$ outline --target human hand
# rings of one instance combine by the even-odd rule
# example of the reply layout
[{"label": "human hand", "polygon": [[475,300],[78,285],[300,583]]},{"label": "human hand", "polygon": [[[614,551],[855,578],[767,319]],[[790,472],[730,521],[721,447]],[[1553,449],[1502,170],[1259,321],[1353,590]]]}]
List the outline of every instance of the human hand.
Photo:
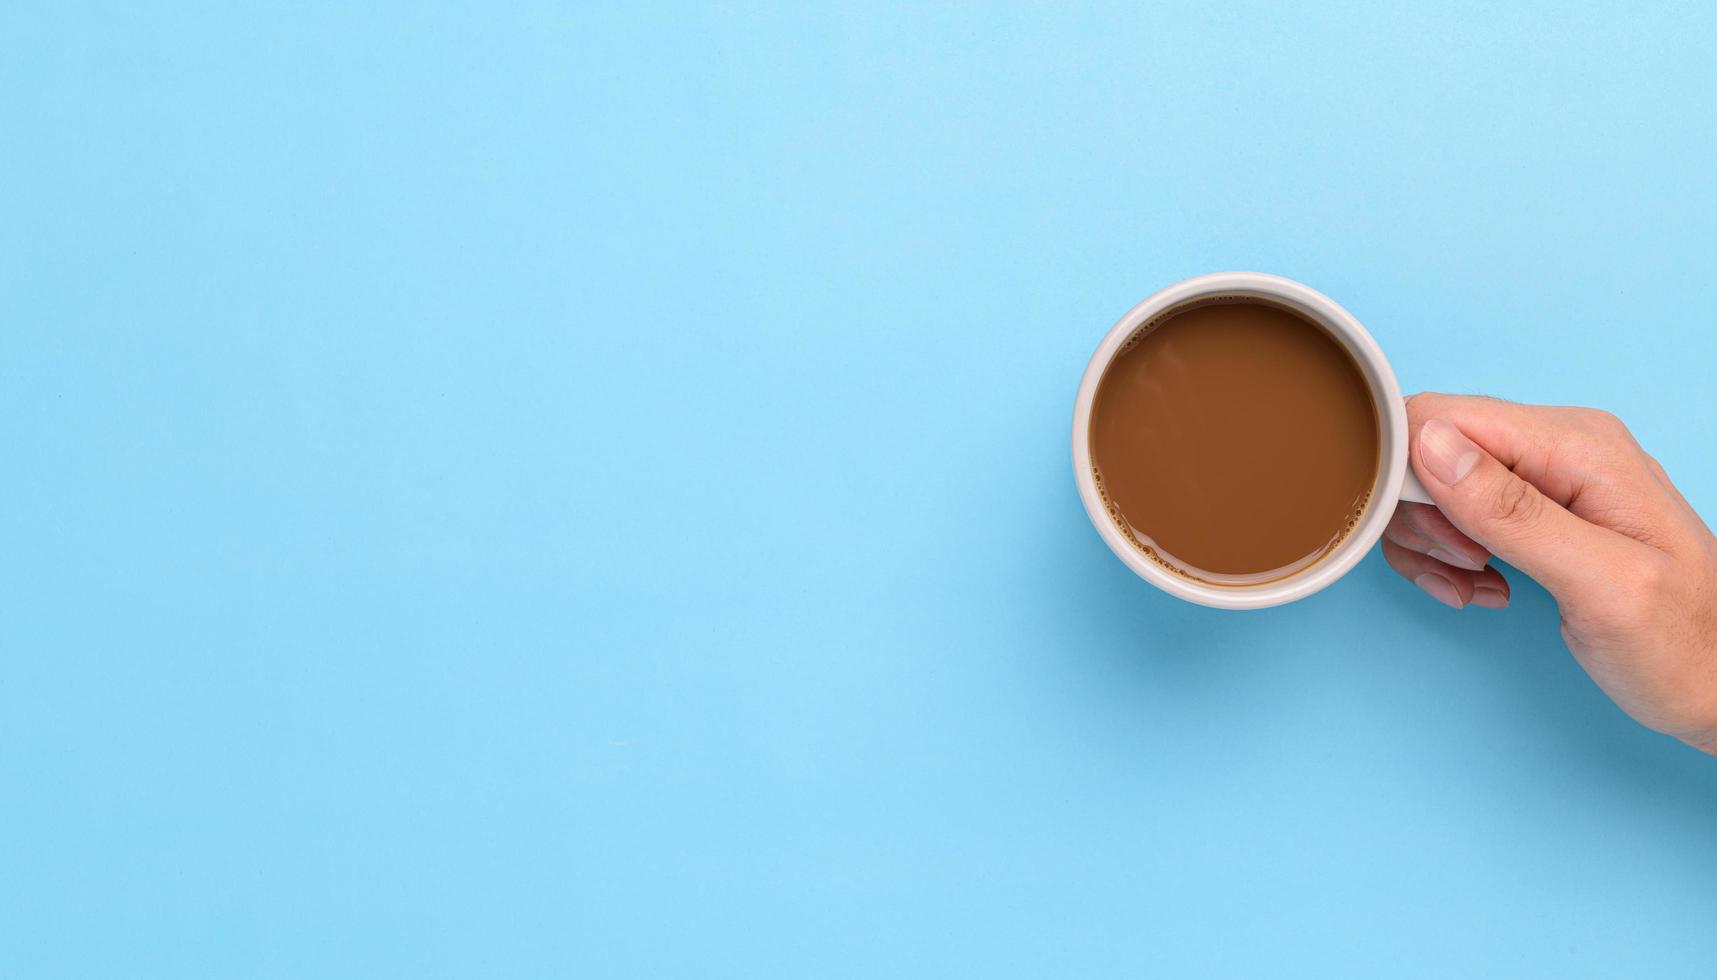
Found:
[{"label": "human hand", "polygon": [[1615,416],[1593,409],[1520,405],[1488,398],[1425,393],[1408,399],[1412,467],[1438,506],[1402,502],[1384,535],[1384,555],[1395,570],[1449,606],[1506,607],[1510,591],[1505,578],[1487,564],[1493,553],[1543,585],[1558,602],[1563,637],[1576,659],[1606,694],[1638,722],[1717,755],[1717,538]]}]

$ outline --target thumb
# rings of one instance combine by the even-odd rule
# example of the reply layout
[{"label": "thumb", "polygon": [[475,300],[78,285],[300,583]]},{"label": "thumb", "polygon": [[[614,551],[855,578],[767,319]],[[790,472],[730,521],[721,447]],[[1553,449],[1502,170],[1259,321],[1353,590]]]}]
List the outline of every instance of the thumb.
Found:
[{"label": "thumb", "polygon": [[1415,470],[1442,512],[1463,532],[1558,595],[1601,579],[1622,544],[1616,535],[1578,518],[1497,460],[1444,417],[1426,420],[1413,444],[1412,460]]}]

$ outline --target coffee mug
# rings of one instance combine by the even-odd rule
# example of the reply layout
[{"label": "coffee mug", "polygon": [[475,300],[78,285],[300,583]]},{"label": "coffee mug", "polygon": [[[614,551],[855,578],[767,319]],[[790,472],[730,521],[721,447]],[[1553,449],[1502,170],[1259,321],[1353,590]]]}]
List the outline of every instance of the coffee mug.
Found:
[{"label": "coffee mug", "polygon": [[[1380,538],[1399,500],[1432,503],[1408,465],[1408,429],[1404,401],[1391,366],[1370,333],[1345,309],[1314,289],[1283,277],[1260,273],[1226,272],[1194,277],[1166,287],[1129,310],[1104,337],[1089,362],[1078,389],[1072,425],[1072,454],[1076,483],[1088,517],[1111,550],[1139,576],[1168,593],[1202,605],[1230,609],[1265,608],[1304,598],[1330,585],[1356,565]],[[1366,510],[1345,538],[1329,553],[1305,569],[1281,579],[1253,585],[1217,585],[1174,574],[1144,555],[1113,522],[1095,479],[1090,444],[1091,414],[1100,380],[1127,340],[1144,324],[1165,311],[1191,301],[1214,296],[1254,298],[1286,307],[1318,326],[1345,348],[1363,374],[1379,418],[1379,470]]]}]

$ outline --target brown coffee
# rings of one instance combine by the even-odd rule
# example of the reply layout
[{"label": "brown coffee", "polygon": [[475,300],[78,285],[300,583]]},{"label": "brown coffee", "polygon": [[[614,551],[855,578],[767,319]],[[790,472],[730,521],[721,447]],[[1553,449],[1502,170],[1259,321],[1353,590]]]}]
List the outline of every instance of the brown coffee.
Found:
[{"label": "brown coffee", "polygon": [[1106,369],[1095,396],[1090,428],[1090,444],[1098,487],[1118,528],[1150,557],[1177,573],[1214,584],[1247,586],[1282,578],[1317,562],[1350,532],[1366,506],[1379,470],[1379,424],[1371,392],[1357,363],[1334,338],[1312,322],[1283,307],[1249,297],[1200,300],[1169,311],[1141,327]]}]

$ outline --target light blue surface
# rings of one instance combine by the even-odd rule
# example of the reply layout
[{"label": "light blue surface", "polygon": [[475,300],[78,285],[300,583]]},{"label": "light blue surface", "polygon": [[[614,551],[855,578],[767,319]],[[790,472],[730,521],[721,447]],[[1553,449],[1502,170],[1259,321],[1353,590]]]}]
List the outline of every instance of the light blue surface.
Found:
[{"label": "light blue surface", "polygon": [[1715,19],[1710,5],[1190,5],[587,9],[588,4],[7,4],[0,7],[0,969],[5,977],[868,976],[1710,976],[1717,967],[1717,763],[1628,722],[1565,656],[1548,597],[1519,578],[1509,612],[1446,611],[1392,576],[1376,554],[1325,594],[1266,614],[1220,614],[1159,596],[1109,555],[1081,513],[1067,463],[1069,406],[1088,353],[1119,313],[1162,284],[1203,271],[1256,268],[1304,280],[1351,308],[1382,342],[1405,385],[1607,406],[1625,417],[1703,511],[1717,515]]}]

